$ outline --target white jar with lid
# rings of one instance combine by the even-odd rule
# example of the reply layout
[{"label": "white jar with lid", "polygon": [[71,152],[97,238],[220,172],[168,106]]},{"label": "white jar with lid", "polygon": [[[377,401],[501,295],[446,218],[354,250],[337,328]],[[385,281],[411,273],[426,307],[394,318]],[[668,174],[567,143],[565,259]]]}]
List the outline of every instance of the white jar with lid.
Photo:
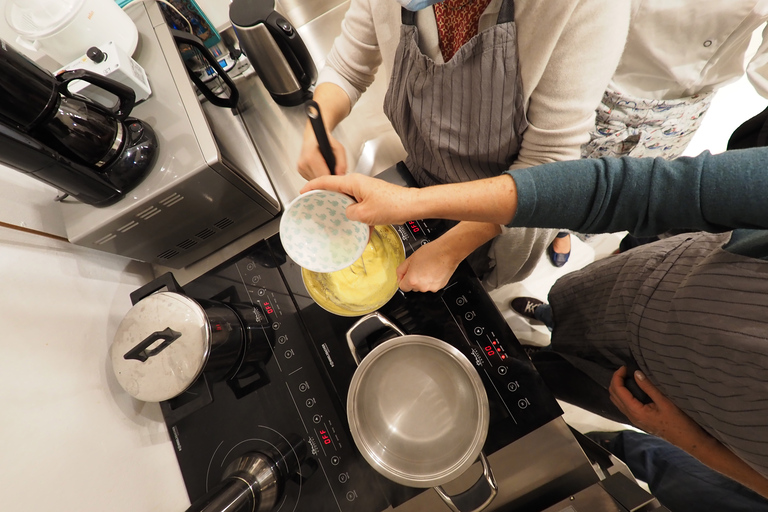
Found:
[{"label": "white jar with lid", "polygon": [[60,64],[64,65],[80,57],[91,47],[107,41],[112,41],[129,56],[135,51],[138,41],[138,30],[129,16],[112,0],[7,0],[5,14],[8,24],[18,35],[16,42],[21,46],[30,50],[42,52]]}]

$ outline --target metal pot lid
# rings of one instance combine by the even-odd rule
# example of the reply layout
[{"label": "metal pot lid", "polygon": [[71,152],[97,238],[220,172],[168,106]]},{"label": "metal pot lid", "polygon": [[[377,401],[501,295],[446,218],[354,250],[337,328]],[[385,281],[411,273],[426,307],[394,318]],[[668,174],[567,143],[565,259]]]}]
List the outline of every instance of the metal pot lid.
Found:
[{"label": "metal pot lid", "polygon": [[203,308],[192,299],[174,292],[158,292],[144,298],[131,308],[119,325],[111,349],[111,357],[113,369],[119,383],[129,394],[142,401],[155,402],[163,401],[177,396],[187,389],[201,374],[210,354],[211,338],[210,326]]},{"label": "metal pot lid", "polygon": [[489,421],[488,399],[481,379],[473,365],[458,349],[438,339],[419,335],[406,335],[385,342],[373,349],[362,361],[352,378],[347,401],[347,413],[353,438],[358,448],[372,467],[392,481],[412,487],[431,487],[441,485],[458,477],[475,462],[485,442]]}]

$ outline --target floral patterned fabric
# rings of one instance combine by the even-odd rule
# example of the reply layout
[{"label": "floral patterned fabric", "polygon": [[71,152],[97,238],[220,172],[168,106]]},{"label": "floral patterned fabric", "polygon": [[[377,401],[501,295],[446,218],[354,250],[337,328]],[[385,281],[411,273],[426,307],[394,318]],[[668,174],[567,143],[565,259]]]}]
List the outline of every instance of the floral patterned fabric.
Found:
[{"label": "floral patterned fabric", "polygon": [[434,5],[434,9],[438,32],[440,48],[444,61],[448,62],[462,46],[478,33],[478,26],[480,17],[490,3],[490,0],[445,0],[442,2]]},{"label": "floral patterned fabric", "polygon": [[595,131],[591,133],[591,141],[582,147],[582,157],[586,158],[631,156],[636,157],[660,157],[668,159],[676,158],[682,154],[698,129],[711,102],[713,93],[702,93],[684,98],[672,100],[656,100],[637,98],[608,89],[605,93],[602,101],[597,110]]}]

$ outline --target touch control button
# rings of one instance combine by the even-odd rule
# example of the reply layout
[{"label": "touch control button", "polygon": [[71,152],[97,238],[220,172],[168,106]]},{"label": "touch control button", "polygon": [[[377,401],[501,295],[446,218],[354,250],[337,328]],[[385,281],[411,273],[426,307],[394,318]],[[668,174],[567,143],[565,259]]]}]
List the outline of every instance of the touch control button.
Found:
[{"label": "touch control button", "polygon": [[293,28],[291,24],[286,20],[282,18],[278,18],[275,23],[282,29],[285,34],[289,36],[293,34]]}]

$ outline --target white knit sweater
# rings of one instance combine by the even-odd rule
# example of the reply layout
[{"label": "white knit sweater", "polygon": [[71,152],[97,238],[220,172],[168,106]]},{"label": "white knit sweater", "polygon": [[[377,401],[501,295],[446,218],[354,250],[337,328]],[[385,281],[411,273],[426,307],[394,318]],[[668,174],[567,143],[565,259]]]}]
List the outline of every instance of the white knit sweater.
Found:
[{"label": "white knit sweater", "polygon": [[[553,161],[579,159],[581,145],[589,140],[589,131],[595,128],[595,111],[619,61],[628,31],[630,2],[626,0],[516,0],[515,10],[518,35],[519,58],[529,127],[524,134],[518,158],[510,168],[515,169]],[[372,82],[379,66],[383,63],[383,73],[378,73],[378,80],[389,80],[400,33],[401,19],[400,5],[394,0],[352,0],[343,22],[341,34],[335,41],[317,83],[332,82],[346,91],[353,105]],[[422,52],[437,62],[442,62],[433,8],[428,8],[418,12],[417,21]],[[480,31],[494,25],[502,0],[493,0],[480,19]]]}]

